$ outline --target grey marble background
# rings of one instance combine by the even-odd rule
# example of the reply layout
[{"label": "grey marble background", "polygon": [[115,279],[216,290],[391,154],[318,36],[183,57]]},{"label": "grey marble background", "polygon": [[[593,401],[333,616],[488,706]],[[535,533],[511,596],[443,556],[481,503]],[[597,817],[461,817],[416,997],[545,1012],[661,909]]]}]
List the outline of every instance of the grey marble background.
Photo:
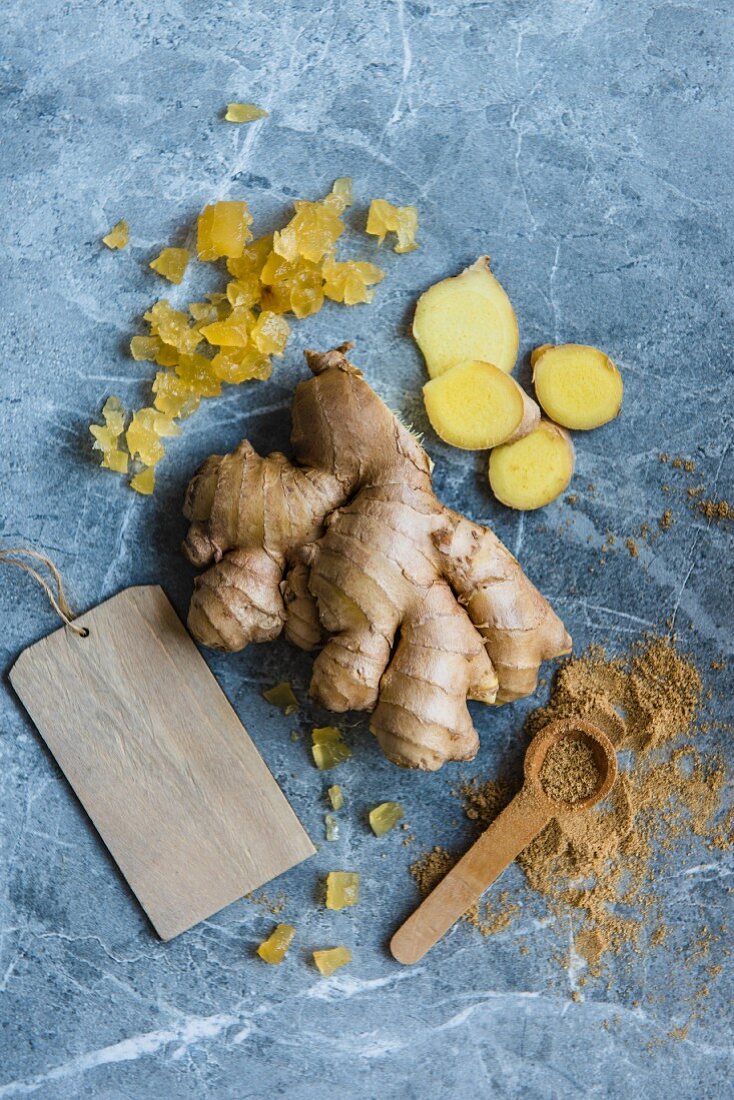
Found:
[{"label": "grey marble background", "polygon": [[[427,434],[439,491],[448,503],[492,524],[565,617],[579,650],[593,640],[621,650],[639,633],[670,618],[703,665],[732,655],[732,527],[707,523],[688,506],[685,475],[659,466],[659,450],[691,456],[710,494],[732,492],[732,8],[720,0],[522,0],[518,2],[179,0],[6,0],[2,13],[2,366],[0,370],[0,541],[29,543],[53,554],[82,609],[132,583],[160,582],[184,614],[192,575],[180,555],[182,488],[202,458],[248,434],[260,449],[286,445],[291,388],[303,372],[301,349],[353,339],[356,359],[382,395],[421,429],[421,361],[406,332],[412,304],[425,286],[488,251],[520,317],[524,379],[529,348],[545,340],[588,340],[608,350],[623,367],[627,395],[622,421],[578,440],[577,499],[523,517],[498,507],[485,488],[485,458],[450,450]],[[553,920],[512,869],[506,882],[522,912],[509,929],[489,942],[461,925],[418,967],[403,970],[385,953],[386,938],[417,899],[407,868],[416,853],[438,843],[459,847],[471,836],[452,791],[461,777],[517,771],[526,703],[497,711],[475,708],[483,746],[474,764],[433,775],[404,774],[382,759],[360,720],[348,732],[355,758],[338,774],[350,800],[341,839],[277,883],[299,936],[285,966],[269,970],[252,953],[275,919],[246,899],[166,946],[157,941],[4,679],[0,692],[0,1096],[168,1100],[354,1097],[671,1098],[732,1096],[731,969],[722,974],[684,1042],[666,1036],[690,1017],[689,995],[701,972],[683,967],[673,948],[732,918],[731,858],[694,845],[663,866],[672,945],[584,987],[579,1004],[570,998],[577,981],[553,960],[568,948],[572,928]],[[216,196],[246,197],[262,230],[280,224],[296,196],[318,197],[341,174],[354,176],[358,198],[348,247],[370,258],[377,251],[358,231],[373,195],[419,205],[421,250],[409,256],[380,255],[389,274],[371,307],[332,307],[296,326],[286,357],[268,383],[230,391],[201,409],[159,470],[159,490],[147,501],[94,464],[86,425],[110,392],[131,404],[145,398],[150,365],[133,363],[124,350],[144,308],[169,289],[146,266],[162,245],[185,240],[201,207]],[[312,836],[321,843],[323,780],[259,692],[286,674],[304,694],[309,660],[280,643],[210,663]],[[0,667],[4,676],[20,650],[57,625],[31,581],[0,570]],[[363,901],[356,910],[330,914],[313,902],[318,879],[335,865],[363,873]],[[397,833],[377,842],[364,827],[365,810],[388,797],[402,800],[417,843],[406,849]],[[354,964],[326,982],[309,967],[308,950],[344,941],[354,947]],[[622,542],[671,507],[671,530],[631,559]],[[271,118],[246,129],[219,121],[232,98],[265,105]],[[708,672],[713,716],[731,719],[732,677]],[[131,223],[132,247],[113,255],[99,239],[121,216]],[[731,734],[713,734],[708,743],[731,753]],[[298,718],[303,729],[322,716],[307,706]],[[174,302],[199,284],[194,274]],[[601,555],[609,531],[618,544]]]}]

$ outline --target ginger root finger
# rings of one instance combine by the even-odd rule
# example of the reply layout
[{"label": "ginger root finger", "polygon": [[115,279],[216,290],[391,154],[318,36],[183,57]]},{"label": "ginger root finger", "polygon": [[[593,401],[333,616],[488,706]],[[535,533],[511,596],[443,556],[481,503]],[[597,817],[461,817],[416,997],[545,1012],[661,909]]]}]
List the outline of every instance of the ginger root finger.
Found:
[{"label": "ginger root finger", "polygon": [[518,439],[532,431],[540,420],[540,409],[511,376],[490,363],[474,360],[458,364],[427,383],[423,388],[424,401],[429,420],[439,437],[446,442],[461,449],[472,450],[490,449],[500,444]]},{"label": "ginger root finger", "polygon": [[543,419],[531,433],[516,441],[497,447],[491,452],[489,462],[489,480],[492,490],[499,501],[507,506],[520,510],[532,510],[545,506],[565,491],[571,479],[575,463],[575,452],[569,435],[562,427]]},{"label": "ginger root finger", "polygon": [[614,363],[604,353],[593,347],[573,344],[546,346],[533,363],[533,379],[536,395],[546,415],[556,423],[569,429],[589,430],[602,426],[618,416],[621,409],[623,397],[623,383],[621,375]]},{"label": "ginger root finger", "polygon": [[491,272],[489,257],[482,256],[458,276],[445,279],[429,288],[418,300],[413,323],[413,335],[424,357],[429,375],[434,378],[462,361],[479,360],[491,363],[509,375],[515,367],[519,345],[519,329],[512,305],[504,289]]},{"label": "ginger root finger", "polygon": [[[479,744],[466,704],[467,697],[488,703],[533,689],[539,661],[566,651],[569,641],[559,621],[492,533],[448,511],[432,492],[430,459],[414,435],[397,420],[347,359],[345,346],[321,355],[308,353],[312,377],[297,386],[293,414],[294,464],[277,454],[262,459],[245,441],[231,454],[206,464],[191,486],[186,506],[192,524],[185,548],[192,559],[218,562],[197,580],[189,621],[194,634],[206,643],[236,650],[251,640],[274,638],[284,626],[294,643],[310,648],[329,638],[314,664],[311,694],[330,709],[373,709],[372,728],[389,757],[402,764],[431,770],[452,759],[471,759]],[[479,546],[468,556],[456,538],[460,522],[463,539]]]}]

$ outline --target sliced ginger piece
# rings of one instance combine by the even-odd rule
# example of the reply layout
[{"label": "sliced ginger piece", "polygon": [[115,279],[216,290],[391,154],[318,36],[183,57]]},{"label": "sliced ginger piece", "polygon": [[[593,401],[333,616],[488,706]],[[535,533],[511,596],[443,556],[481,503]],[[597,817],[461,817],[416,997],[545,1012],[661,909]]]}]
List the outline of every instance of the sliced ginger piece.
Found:
[{"label": "sliced ginger piece", "polygon": [[355,906],[359,901],[360,875],[356,872],[332,871],[327,875],[326,884],[326,908],[333,910],[340,910],[344,908]]},{"label": "sliced ginger piece", "polygon": [[160,254],[149,264],[150,268],[174,284],[181,284],[190,259],[190,254],[187,249],[170,247],[162,250]]},{"label": "sliced ginger piece", "polygon": [[509,507],[521,510],[532,510],[542,507],[558,497],[567,488],[573,473],[575,458],[573,446],[569,435],[563,428],[543,418],[534,430],[519,440],[499,446],[491,451],[489,462],[489,480],[492,490],[499,501]]},{"label": "sliced ginger piece", "polygon": [[530,362],[531,368],[534,368],[536,363],[542,354],[553,346],[552,344],[543,344],[532,350],[530,354]]},{"label": "sliced ginger piece", "polygon": [[621,409],[623,396],[623,382],[620,372],[606,354],[590,346],[573,344],[546,347],[533,364],[533,379],[537,398],[547,416],[564,427],[577,430],[589,430],[602,426],[617,417]]},{"label": "sliced ginger piece", "polygon": [[314,962],[317,968],[323,976],[328,977],[338,969],[351,962],[352,958],[351,950],[344,946],[340,946],[329,949],[313,952]]},{"label": "sliced ginger piece", "polygon": [[268,117],[268,112],[262,108],[250,103],[229,103],[224,118],[228,122],[240,124],[247,123],[263,118]]},{"label": "sliced ginger piece", "polygon": [[287,924],[278,924],[271,934],[257,949],[257,953],[262,960],[271,965],[278,965],[282,962],[295,935],[296,931],[294,926]]},{"label": "sliced ginger piece", "polygon": [[425,407],[432,426],[442,440],[461,449],[472,450],[490,449],[500,444],[513,441],[526,435],[536,427],[540,418],[540,409],[510,375],[489,363],[474,360],[456,365],[428,382],[423,388]]},{"label": "sliced ginger piece", "polygon": [[509,375],[515,367],[519,347],[519,329],[512,305],[504,289],[491,272],[488,257],[483,256],[458,276],[445,279],[429,288],[418,300],[413,323],[413,335],[424,357],[430,378],[434,378],[461,362],[476,360],[491,363]]},{"label": "sliced ginger piece", "polygon": [[129,241],[129,230],[128,223],[125,219],[121,219],[102,239],[103,243],[111,250],[119,250],[125,248]]}]

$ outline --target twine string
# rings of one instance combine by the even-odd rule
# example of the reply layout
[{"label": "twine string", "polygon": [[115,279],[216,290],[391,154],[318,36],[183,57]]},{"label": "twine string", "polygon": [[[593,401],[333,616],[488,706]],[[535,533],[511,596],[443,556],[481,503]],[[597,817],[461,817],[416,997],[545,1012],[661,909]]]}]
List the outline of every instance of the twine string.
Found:
[{"label": "twine string", "polygon": [[[78,626],[74,621],[76,615],[69,605],[59,570],[49,558],[33,549],[21,547],[0,548],[0,562],[18,568],[32,577],[44,591],[52,607],[65,625],[80,637],[87,637],[90,632],[87,628]],[[55,583],[55,591],[43,575],[23,558],[31,558],[46,567]]]}]

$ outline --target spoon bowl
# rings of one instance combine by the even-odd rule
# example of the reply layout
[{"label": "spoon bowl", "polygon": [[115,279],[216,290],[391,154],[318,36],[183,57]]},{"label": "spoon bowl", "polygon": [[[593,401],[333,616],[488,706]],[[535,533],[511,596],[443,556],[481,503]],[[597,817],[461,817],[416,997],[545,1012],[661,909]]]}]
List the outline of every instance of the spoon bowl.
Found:
[{"label": "spoon bowl", "polygon": [[[588,809],[606,796],[613,786],[617,776],[617,759],[614,745],[605,733],[587,721],[575,719],[560,719],[548,724],[537,734],[528,747],[524,762],[525,785],[533,788],[537,798],[546,801],[552,808],[553,813],[570,813]],[[541,774],[542,768],[549,751],[564,740],[578,741],[586,745],[591,751],[599,777],[599,782],[594,792],[588,797],[574,801],[555,800],[548,795],[542,785]]]}]

